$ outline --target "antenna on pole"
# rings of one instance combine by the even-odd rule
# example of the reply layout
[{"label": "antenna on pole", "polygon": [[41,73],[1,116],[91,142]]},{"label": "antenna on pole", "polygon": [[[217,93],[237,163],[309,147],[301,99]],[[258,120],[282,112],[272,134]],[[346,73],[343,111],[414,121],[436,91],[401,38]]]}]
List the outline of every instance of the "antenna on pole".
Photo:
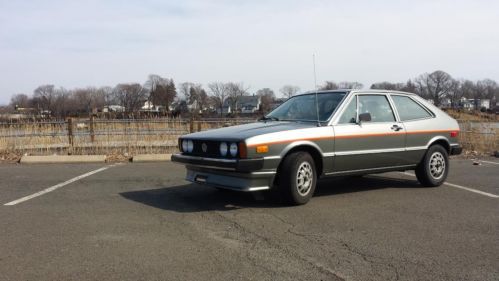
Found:
[{"label": "antenna on pole", "polygon": [[315,52],[313,55],[313,66],[314,76],[315,94],[316,114],[317,120],[317,126],[319,127],[321,126],[320,122],[319,113],[318,96],[317,90],[318,91],[316,73],[316,69],[315,56]]}]

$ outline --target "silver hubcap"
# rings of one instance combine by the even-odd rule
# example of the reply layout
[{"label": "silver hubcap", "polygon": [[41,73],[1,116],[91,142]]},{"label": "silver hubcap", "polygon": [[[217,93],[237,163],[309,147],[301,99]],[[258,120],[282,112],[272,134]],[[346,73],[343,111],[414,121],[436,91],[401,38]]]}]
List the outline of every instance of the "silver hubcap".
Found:
[{"label": "silver hubcap", "polygon": [[444,156],[439,152],[435,152],[431,155],[429,163],[430,172],[433,178],[436,179],[440,179],[444,174],[446,166],[446,164]]},{"label": "silver hubcap", "polygon": [[309,162],[304,162],[300,164],[300,165],[297,172],[296,183],[298,193],[302,196],[306,196],[310,191],[312,186],[313,180],[313,172],[312,167]]}]

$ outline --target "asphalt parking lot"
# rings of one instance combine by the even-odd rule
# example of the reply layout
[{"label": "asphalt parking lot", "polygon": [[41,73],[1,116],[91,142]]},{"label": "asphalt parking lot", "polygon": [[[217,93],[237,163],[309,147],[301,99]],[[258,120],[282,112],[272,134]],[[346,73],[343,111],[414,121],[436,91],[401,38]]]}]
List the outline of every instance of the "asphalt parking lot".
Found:
[{"label": "asphalt parking lot", "polygon": [[489,159],[490,163],[474,166],[470,160],[452,160],[448,184],[435,188],[421,188],[410,173],[389,173],[356,178],[341,178],[321,181],[310,204],[297,207],[286,207],[263,199],[262,194],[223,192],[183,181],[184,167],[170,163],[118,164],[24,165],[0,164],[0,279],[5,280],[314,280],[499,280],[499,160]]}]

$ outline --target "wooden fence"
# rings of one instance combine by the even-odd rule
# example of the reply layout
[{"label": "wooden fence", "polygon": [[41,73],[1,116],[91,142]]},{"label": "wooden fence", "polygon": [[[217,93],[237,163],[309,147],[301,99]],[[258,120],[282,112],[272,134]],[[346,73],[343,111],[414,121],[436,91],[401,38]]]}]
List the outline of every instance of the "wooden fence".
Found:
[{"label": "wooden fence", "polygon": [[[28,153],[33,154],[51,154],[55,153],[66,154],[109,154],[168,153],[176,150],[178,137],[187,133],[252,122],[256,119],[217,119],[219,118],[197,120],[193,119],[126,119],[106,120],[90,118],[91,119],[70,119],[63,121],[31,122],[15,123],[0,123],[0,152],[12,152],[18,154]],[[461,132],[460,141],[465,149],[488,153],[499,149],[499,122],[491,122],[460,121]]]},{"label": "wooden fence", "polygon": [[79,154],[100,154],[127,153],[131,154],[144,153],[165,153],[176,150],[178,136],[188,133],[227,126],[254,122],[254,119],[204,119],[200,120],[192,119],[133,119],[103,120],[92,118],[88,119],[70,119],[63,121],[31,122],[19,123],[0,123],[0,151],[7,151],[19,153],[44,154],[60,153]]}]

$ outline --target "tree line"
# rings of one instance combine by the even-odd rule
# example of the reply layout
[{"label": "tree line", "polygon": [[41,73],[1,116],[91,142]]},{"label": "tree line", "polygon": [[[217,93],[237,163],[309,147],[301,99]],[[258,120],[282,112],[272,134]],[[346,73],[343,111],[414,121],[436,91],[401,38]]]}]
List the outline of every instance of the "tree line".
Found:
[{"label": "tree line", "polygon": [[[91,87],[71,89],[58,88],[51,84],[41,85],[34,90],[32,95],[22,94],[16,94],[11,97],[10,109],[29,108],[42,112],[49,112],[52,116],[60,118],[90,114],[96,109],[101,109],[107,106],[119,105],[127,112],[136,112],[142,109],[145,102],[167,113],[174,111],[178,113],[184,113],[217,112],[222,115],[224,105],[228,104],[233,108],[237,108],[237,104],[243,96],[250,95],[250,87],[246,86],[241,82],[216,82],[208,83],[205,88],[202,84],[187,82],[175,84],[173,79],[151,73],[144,84],[136,83],[121,83],[113,87]],[[453,106],[457,106],[462,97],[477,100],[482,99],[499,100],[499,84],[490,78],[476,81],[465,79],[456,79],[446,72],[439,70],[431,73],[424,73],[404,83],[380,82],[372,84],[369,88],[374,89],[396,90],[415,93],[426,99],[432,100],[435,105],[440,106],[444,99],[448,99]],[[261,98],[260,112],[267,112],[271,109],[277,98],[273,90],[269,88],[262,88],[252,94]],[[344,82],[326,81],[318,89],[323,90],[348,89],[361,89],[365,86],[359,82]],[[286,99],[300,92],[300,88],[292,85],[284,85],[279,91]]]},{"label": "tree line", "polygon": [[[167,78],[151,73],[145,83],[121,83],[113,87],[106,86],[102,87],[89,87],[72,89],[58,88],[51,84],[41,85],[34,90],[32,95],[22,93],[12,95],[9,106],[10,110],[30,109],[39,112],[44,112],[54,117],[61,118],[72,116],[89,115],[97,109],[118,105],[126,112],[138,112],[147,104],[161,112],[168,113],[174,112],[178,113],[223,112],[223,107],[228,103],[235,109],[242,96],[250,95],[249,87],[240,82],[214,82],[207,84],[205,89],[202,84],[187,82],[176,84],[171,78]],[[270,110],[272,103],[277,99],[275,94],[270,88],[263,88],[253,93],[261,99],[261,112]],[[300,91],[299,86],[285,85],[279,91],[286,97],[291,97]]]},{"label": "tree line", "polygon": [[[417,94],[426,99],[432,101],[435,105],[440,106],[447,99],[449,102],[448,106],[454,107],[458,107],[462,98],[470,99],[474,100],[475,109],[478,110],[479,105],[478,100],[487,99],[494,101],[499,101],[499,84],[495,81],[491,79],[486,79],[475,81],[467,79],[455,79],[449,74],[440,70],[422,74],[413,79],[409,79],[407,82],[397,83],[384,81],[375,83],[370,86],[370,89],[377,89],[401,91],[413,93]],[[362,83],[356,82],[346,82],[336,83],[332,81],[327,81],[319,88],[323,90],[346,89],[361,89],[364,87]]]}]

